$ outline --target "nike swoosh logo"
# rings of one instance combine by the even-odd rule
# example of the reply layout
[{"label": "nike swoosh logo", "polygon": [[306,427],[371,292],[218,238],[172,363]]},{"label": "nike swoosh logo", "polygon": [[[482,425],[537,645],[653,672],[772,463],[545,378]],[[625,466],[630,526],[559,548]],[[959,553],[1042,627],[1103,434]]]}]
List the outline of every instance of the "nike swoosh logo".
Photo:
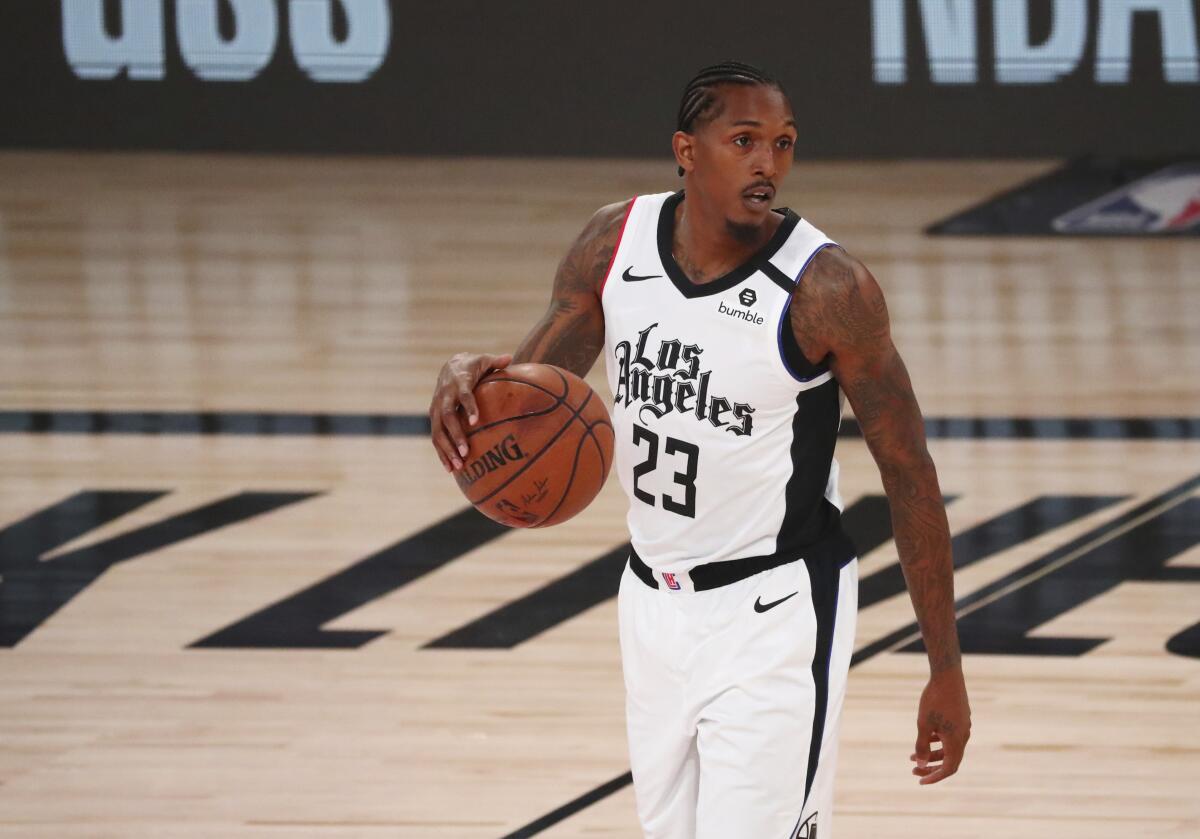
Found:
[{"label": "nike swoosh logo", "polygon": [[640,276],[632,274],[632,266],[630,266],[622,273],[622,279],[627,282],[631,282],[642,281],[660,277],[663,275],[654,275]]},{"label": "nike swoosh logo", "polygon": [[757,613],[764,613],[797,595],[798,591],[777,600],[766,604],[761,603],[761,597],[757,598],[755,603],[754,608]]}]

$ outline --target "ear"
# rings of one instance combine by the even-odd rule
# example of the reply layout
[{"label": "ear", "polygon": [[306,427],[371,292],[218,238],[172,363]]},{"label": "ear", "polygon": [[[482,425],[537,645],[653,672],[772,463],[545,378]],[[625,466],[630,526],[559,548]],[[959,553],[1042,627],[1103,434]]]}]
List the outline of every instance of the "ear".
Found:
[{"label": "ear", "polygon": [[672,144],[674,153],[678,166],[686,172],[691,172],[694,168],[695,139],[692,135],[678,130],[672,137]]}]

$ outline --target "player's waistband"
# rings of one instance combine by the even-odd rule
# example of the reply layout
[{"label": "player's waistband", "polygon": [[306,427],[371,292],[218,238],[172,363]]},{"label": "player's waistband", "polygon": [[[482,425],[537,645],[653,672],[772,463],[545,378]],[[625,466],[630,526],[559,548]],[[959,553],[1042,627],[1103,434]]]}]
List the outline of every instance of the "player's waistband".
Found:
[{"label": "player's waistband", "polygon": [[765,555],[720,561],[698,565],[685,572],[668,572],[656,571],[646,564],[631,546],[630,550],[629,565],[634,574],[649,587],[657,589],[704,591],[728,585],[765,571],[803,559],[833,562],[840,568],[852,561],[857,555],[854,545],[839,528],[826,539],[804,547]]}]

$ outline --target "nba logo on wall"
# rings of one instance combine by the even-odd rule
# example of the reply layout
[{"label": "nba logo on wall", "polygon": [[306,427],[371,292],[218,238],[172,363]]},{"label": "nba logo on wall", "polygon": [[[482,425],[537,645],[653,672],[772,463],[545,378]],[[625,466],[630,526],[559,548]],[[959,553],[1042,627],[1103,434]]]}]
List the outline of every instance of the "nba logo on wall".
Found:
[{"label": "nba logo on wall", "polygon": [[[111,80],[124,72],[132,80],[162,80],[165,73],[164,0],[120,0],[116,4],[102,0],[62,0],[63,43],[67,59],[76,75],[87,80]],[[288,0],[286,7],[289,40],[296,63],[314,82],[362,82],[373,74],[387,57],[391,32],[391,17],[387,0]],[[275,55],[279,34],[281,9],[274,0],[175,0],[176,37],[182,60],[201,79],[211,81],[247,81],[256,77]],[[339,6],[345,26],[345,37],[335,35],[335,3]],[[229,17],[221,19],[222,6]],[[106,16],[106,7],[117,15]]]}]

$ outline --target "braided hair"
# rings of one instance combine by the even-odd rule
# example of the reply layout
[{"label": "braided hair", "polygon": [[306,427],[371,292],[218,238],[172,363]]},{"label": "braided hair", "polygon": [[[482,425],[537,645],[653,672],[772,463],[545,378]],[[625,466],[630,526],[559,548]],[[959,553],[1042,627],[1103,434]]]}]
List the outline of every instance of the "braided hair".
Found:
[{"label": "braided hair", "polygon": [[[717,104],[716,88],[723,84],[756,85],[766,85],[783,91],[780,83],[764,71],[751,65],[734,61],[726,61],[700,69],[688,83],[682,97],[677,117],[677,131],[693,133],[698,122],[702,124],[718,115],[714,108]],[[680,166],[677,173],[682,176],[685,170]]]}]

